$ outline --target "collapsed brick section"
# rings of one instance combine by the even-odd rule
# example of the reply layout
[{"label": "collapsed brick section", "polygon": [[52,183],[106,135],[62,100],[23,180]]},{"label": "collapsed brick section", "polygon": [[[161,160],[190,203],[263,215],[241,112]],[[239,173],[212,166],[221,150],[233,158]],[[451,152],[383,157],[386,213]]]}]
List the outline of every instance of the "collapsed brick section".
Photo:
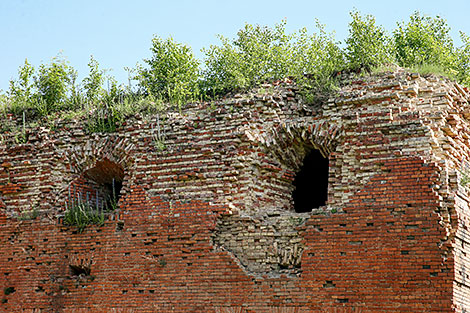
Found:
[{"label": "collapsed brick section", "polygon": [[[431,77],[425,78],[399,71],[349,81],[338,95],[317,108],[302,103],[295,86],[288,82],[276,83],[247,94],[213,104],[191,104],[184,111],[168,113],[164,123],[162,116],[136,117],[114,134],[85,135],[81,123],[62,123],[56,131],[42,129],[29,130],[28,143],[16,145],[12,134],[3,134],[0,151],[0,285],[16,292],[0,294],[0,311],[10,312],[142,311],[177,312],[272,312],[276,310],[303,312],[463,312],[469,311],[468,256],[469,188],[460,183],[470,158],[468,91],[451,82]],[[60,222],[70,186],[93,189],[109,183],[110,176],[123,178],[119,208],[102,226],[91,225],[82,234]],[[314,149],[328,159],[328,193],[326,203],[303,213],[295,212],[293,193],[296,174],[301,170],[305,157]],[[155,133],[164,134],[165,151],[158,143],[163,139]],[[38,217],[24,213],[37,209]]]}]

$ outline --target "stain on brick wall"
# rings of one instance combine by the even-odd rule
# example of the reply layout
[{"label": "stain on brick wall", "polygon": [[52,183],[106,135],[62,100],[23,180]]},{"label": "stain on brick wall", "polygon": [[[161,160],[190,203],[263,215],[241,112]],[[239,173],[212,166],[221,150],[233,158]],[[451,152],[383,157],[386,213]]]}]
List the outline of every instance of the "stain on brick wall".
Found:
[{"label": "stain on brick wall", "polygon": [[[469,253],[469,187],[462,183],[470,160],[468,91],[450,81],[398,71],[346,82],[336,96],[319,106],[303,103],[295,85],[288,81],[274,83],[257,90],[212,104],[191,104],[181,111],[169,112],[164,120],[161,116],[135,117],[114,134],[85,134],[81,121],[60,123],[55,131],[42,128],[31,130],[26,144],[15,144],[12,134],[4,134],[0,149],[0,312],[407,312],[465,312],[470,310]],[[107,213],[103,225],[90,225],[80,232],[76,227],[64,224],[64,213],[71,201],[77,201],[77,195],[91,203],[103,203],[112,192],[118,193],[118,208]],[[327,198],[296,210],[295,182],[314,151],[327,160],[326,176],[311,174],[303,195]],[[322,180],[328,190],[321,192],[316,180]]]}]

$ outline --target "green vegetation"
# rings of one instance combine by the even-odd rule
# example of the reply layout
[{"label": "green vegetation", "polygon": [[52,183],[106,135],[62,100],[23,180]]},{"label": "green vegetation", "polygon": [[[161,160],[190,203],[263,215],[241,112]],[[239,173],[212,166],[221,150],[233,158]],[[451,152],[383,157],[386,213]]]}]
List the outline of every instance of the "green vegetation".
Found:
[{"label": "green vegetation", "polygon": [[368,70],[373,67],[393,63],[394,53],[394,48],[393,43],[390,37],[382,27],[377,25],[374,17],[370,15],[363,17],[356,10],[350,13],[352,20],[349,25],[349,36],[346,41],[347,46],[345,52],[348,65],[352,69],[357,69],[364,67]]},{"label": "green vegetation", "polygon": [[32,220],[36,219],[39,215],[39,212],[37,208],[35,207],[28,210],[21,211],[19,216],[18,217],[19,220],[23,221]]},{"label": "green vegetation", "polygon": [[103,210],[99,210],[98,208],[94,208],[84,203],[78,203],[68,208],[65,212],[64,219],[64,225],[73,226],[77,227],[80,233],[89,225],[93,224],[98,226],[102,226],[104,224],[105,218]]},{"label": "green vegetation", "polygon": [[[181,109],[183,104],[194,101],[211,100],[233,91],[243,91],[269,81],[292,78],[296,81],[308,102],[320,101],[336,90],[340,73],[375,72],[398,65],[423,74],[432,73],[449,77],[465,85],[470,86],[470,37],[461,32],[462,47],[456,47],[450,35],[450,28],[442,17],[429,17],[416,12],[408,20],[397,23],[397,27],[390,34],[370,15],[362,15],[355,10],[350,13],[349,34],[343,45],[317,21],[316,30],[312,33],[305,28],[287,33],[285,20],[271,27],[247,24],[231,39],[219,35],[220,44],[203,49],[204,60],[197,60],[191,48],[170,38],[164,39],[154,35],[150,46],[151,57],[143,59],[143,63],[129,70],[129,82],[128,86],[120,85],[100,67],[98,62],[91,56],[88,66],[89,74],[81,83],[77,83],[77,73],[62,56],[53,57],[48,64],[41,64],[37,69],[27,61],[18,69],[18,78],[11,81],[9,90],[0,96],[0,114],[14,114],[20,122],[22,114],[29,123],[34,121],[50,125],[57,116],[84,119],[88,132],[112,132],[124,124],[127,118],[137,113],[155,113],[172,106]],[[17,140],[24,143],[28,140],[24,127],[20,124],[10,130],[24,129]],[[164,149],[164,142],[156,136],[157,149]],[[132,87],[132,81],[138,82]]]},{"label": "green vegetation", "polygon": [[139,86],[146,95],[154,95],[156,97],[175,104],[181,105],[188,101],[192,101],[198,98],[199,90],[198,86],[199,74],[199,63],[194,56],[190,47],[173,41],[171,37],[165,40],[155,36],[152,40],[152,57],[143,61],[149,66],[145,68],[141,65],[137,65],[137,74],[134,78],[139,82]]},{"label": "green vegetation", "polygon": [[113,190],[112,195],[105,195],[103,199],[100,198],[102,197],[97,190],[96,195],[93,200],[88,192],[85,198],[82,199],[82,195],[70,189],[66,205],[63,223],[68,226],[76,226],[80,234],[89,225],[94,225],[101,226],[105,223],[106,214],[114,212],[118,207],[118,196],[115,191],[115,184],[113,179],[112,190]]}]

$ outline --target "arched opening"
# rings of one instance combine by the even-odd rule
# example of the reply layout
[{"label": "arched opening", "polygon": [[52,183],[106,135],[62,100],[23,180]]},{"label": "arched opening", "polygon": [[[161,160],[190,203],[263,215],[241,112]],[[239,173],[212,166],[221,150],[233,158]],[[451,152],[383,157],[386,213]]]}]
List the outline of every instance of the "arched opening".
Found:
[{"label": "arched opening", "polygon": [[294,204],[294,209],[296,213],[310,212],[314,208],[326,205],[328,194],[328,181],[329,165],[328,158],[323,157],[319,150],[313,148],[306,156],[301,167],[294,180],[294,190],[292,195]]},{"label": "arched opening", "polygon": [[97,161],[95,166],[84,173],[84,177],[95,185],[94,189],[97,207],[101,207],[106,210],[111,210],[115,209],[120,197],[120,193],[124,176],[124,169],[120,165],[106,159],[99,161]]},{"label": "arched opening", "polygon": [[68,189],[68,197],[65,203],[64,225],[76,225],[81,233],[88,224],[95,224],[100,225],[104,223],[106,215],[116,210],[120,196],[124,175],[124,170],[122,166],[105,158],[96,162],[94,167],[85,171],[82,175],[72,182]]}]

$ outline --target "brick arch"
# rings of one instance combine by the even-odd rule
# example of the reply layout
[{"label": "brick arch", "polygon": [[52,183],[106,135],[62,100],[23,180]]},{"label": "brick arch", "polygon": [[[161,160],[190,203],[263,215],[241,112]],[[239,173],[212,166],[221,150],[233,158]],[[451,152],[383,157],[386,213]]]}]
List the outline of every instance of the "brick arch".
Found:
[{"label": "brick arch", "polygon": [[[64,208],[69,191],[70,185],[75,181],[87,173],[93,176],[94,168],[105,163],[115,164],[119,170],[125,172],[129,170],[134,162],[134,152],[133,154],[134,145],[129,139],[115,136],[110,136],[106,137],[85,139],[81,144],[76,144],[67,149],[62,153],[61,164],[57,164],[58,172],[62,172],[62,176],[57,178],[56,192],[54,192],[56,198],[52,201],[54,209]],[[68,169],[64,172],[64,165]],[[120,176],[125,176],[121,172]]]},{"label": "brick arch", "polygon": [[106,137],[108,138],[101,138],[98,140],[90,139],[84,142],[82,145],[76,146],[66,153],[66,158],[70,166],[70,170],[76,174],[80,174],[94,167],[97,161],[100,161],[106,159],[119,165],[126,169],[133,163],[133,156],[131,152],[134,146],[127,138]]}]

